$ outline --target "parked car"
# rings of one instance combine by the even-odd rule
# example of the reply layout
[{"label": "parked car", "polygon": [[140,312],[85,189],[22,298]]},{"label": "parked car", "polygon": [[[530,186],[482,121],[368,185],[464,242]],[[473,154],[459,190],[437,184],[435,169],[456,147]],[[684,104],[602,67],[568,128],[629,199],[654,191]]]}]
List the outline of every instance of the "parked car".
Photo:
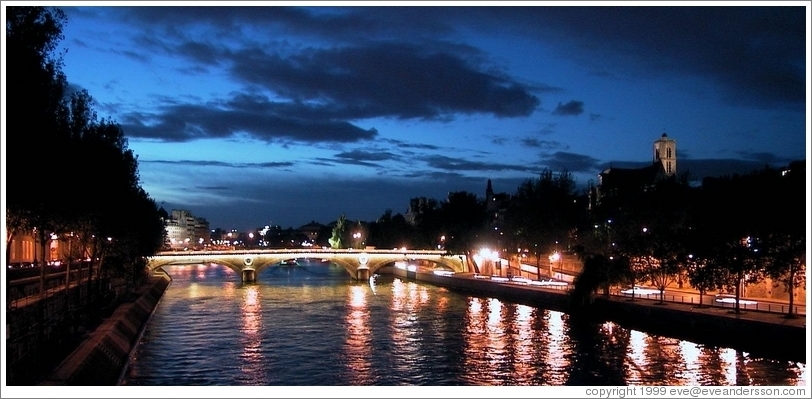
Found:
[{"label": "parked car", "polygon": [[621,291],[620,292],[625,295],[647,295],[658,294],[661,292],[656,289],[639,286],[635,286],[628,288]]},{"label": "parked car", "polygon": [[[715,297],[715,302],[719,303],[728,304],[736,304],[736,299],[735,295],[729,294],[717,294]],[[739,304],[742,305],[749,305],[747,306],[757,305],[757,301],[747,299],[739,298]]]},{"label": "parked car", "polygon": [[530,285],[543,286],[567,286],[568,284],[567,282],[554,280],[552,279],[547,279],[549,280],[545,280],[531,281],[529,283]]}]

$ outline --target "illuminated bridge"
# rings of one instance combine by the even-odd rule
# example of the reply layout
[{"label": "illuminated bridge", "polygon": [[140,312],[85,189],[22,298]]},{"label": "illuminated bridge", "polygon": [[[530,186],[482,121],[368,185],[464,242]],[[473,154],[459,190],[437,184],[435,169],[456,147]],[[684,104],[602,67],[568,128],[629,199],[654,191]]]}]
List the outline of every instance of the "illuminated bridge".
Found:
[{"label": "illuminated bridge", "polygon": [[431,250],[331,249],[270,249],[266,250],[204,251],[188,251],[178,252],[170,251],[160,252],[149,258],[148,265],[151,272],[164,266],[216,263],[226,266],[240,273],[243,282],[255,282],[259,272],[265,268],[280,264],[290,259],[325,259],[343,267],[353,279],[367,279],[379,269],[397,262],[426,261],[457,272],[466,272],[468,269],[465,255],[449,255],[445,251]]}]

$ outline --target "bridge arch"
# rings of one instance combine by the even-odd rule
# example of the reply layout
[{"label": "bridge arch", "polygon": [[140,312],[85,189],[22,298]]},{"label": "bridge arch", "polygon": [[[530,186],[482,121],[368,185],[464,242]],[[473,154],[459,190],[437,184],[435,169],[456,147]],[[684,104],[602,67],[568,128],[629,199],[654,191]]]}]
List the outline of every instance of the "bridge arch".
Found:
[{"label": "bridge arch", "polygon": [[150,258],[148,264],[150,271],[166,266],[214,263],[221,264],[241,274],[243,281],[253,282],[261,271],[287,259],[300,259],[305,258],[326,259],[342,267],[353,279],[365,279],[384,266],[400,261],[426,261],[459,272],[467,271],[465,260],[463,255],[448,255],[444,251],[424,250],[365,250],[361,251],[349,249],[343,250],[322,249],[308,250],[270,250],[161,252]]}]

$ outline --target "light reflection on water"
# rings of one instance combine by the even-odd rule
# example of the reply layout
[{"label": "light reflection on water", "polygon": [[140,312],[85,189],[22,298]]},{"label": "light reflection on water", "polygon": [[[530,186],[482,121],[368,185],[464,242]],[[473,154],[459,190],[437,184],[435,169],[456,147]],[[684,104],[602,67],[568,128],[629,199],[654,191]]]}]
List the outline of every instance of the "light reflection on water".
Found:
[{"label": "light reflection on water", "polygon": [[173,281],[155,311],[122,384],[129,385],[352,385],[757,385],[805,385],[808,377],[806,364],[754,357],[734,349],[710,347],[667,337],[654,336],[610,322],[598,324],[573,323],[564,313],[488,298],[471,296],[381,275],[372,284],[351,281],[341,267],[319,264],[301,268],[271,268],[260,273],[257,284],[242,284],[237,273],[218,265],[182,266],[167,268]]},{"label": "light reflection on water", "polygon": [[247,286],[243,293],[241,312],[242,324],[240,330],[242,353],[240,357],[241,362],[239,379],[245,384],[254,385],[265,385],[267,381],[265,377],[263,349],[263,328],[261,302],[258,286]]},{"label": "light reflection on water", "polygon": [[371,339],[371,332],[369,328],[369,316],[366,297],[367,293],[366,287],[355,285],[350,287],[349,296],[349,309],[346,320],[346,334],[345,349],[347,361],[346,365],[347,369],[348,385],[370,385],[373,381],[370,359],[372,350]]}]

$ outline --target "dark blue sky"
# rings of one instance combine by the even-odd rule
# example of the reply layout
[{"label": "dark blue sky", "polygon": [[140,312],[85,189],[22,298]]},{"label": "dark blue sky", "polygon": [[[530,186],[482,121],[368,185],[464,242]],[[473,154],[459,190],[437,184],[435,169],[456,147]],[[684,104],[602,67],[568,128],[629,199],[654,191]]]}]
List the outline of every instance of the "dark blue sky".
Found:
[{"label": "dark blue sky", "polygon": [[374,220],[388,208],[403,214],[411,197],[444,198],[448,191],[467,190],[483,196],[488,177],[496,190],[512,193],[520,182],[545,169],[572,172],[580,188],[607,166],[640,166],[652,161],[652,144],[664,131],[677,142],[678,170],[698,177],[735,173],[808,158],[808,1],[792,7],[677,6],[578,7],[424,6],[388,7],[274,7],[262,2],[248,8],[209,2],[180,7],[63,7],[69,19],[65,28],[65,71],[72,87],[87,89],[97,102],[97,111],[120,122],[139,161],[142,186],[168,210],[182,207],[210,220],[212,227],[245,229],[270,223],[296,227],[313,220],[327,224],[344,212],[349,219]]}]

